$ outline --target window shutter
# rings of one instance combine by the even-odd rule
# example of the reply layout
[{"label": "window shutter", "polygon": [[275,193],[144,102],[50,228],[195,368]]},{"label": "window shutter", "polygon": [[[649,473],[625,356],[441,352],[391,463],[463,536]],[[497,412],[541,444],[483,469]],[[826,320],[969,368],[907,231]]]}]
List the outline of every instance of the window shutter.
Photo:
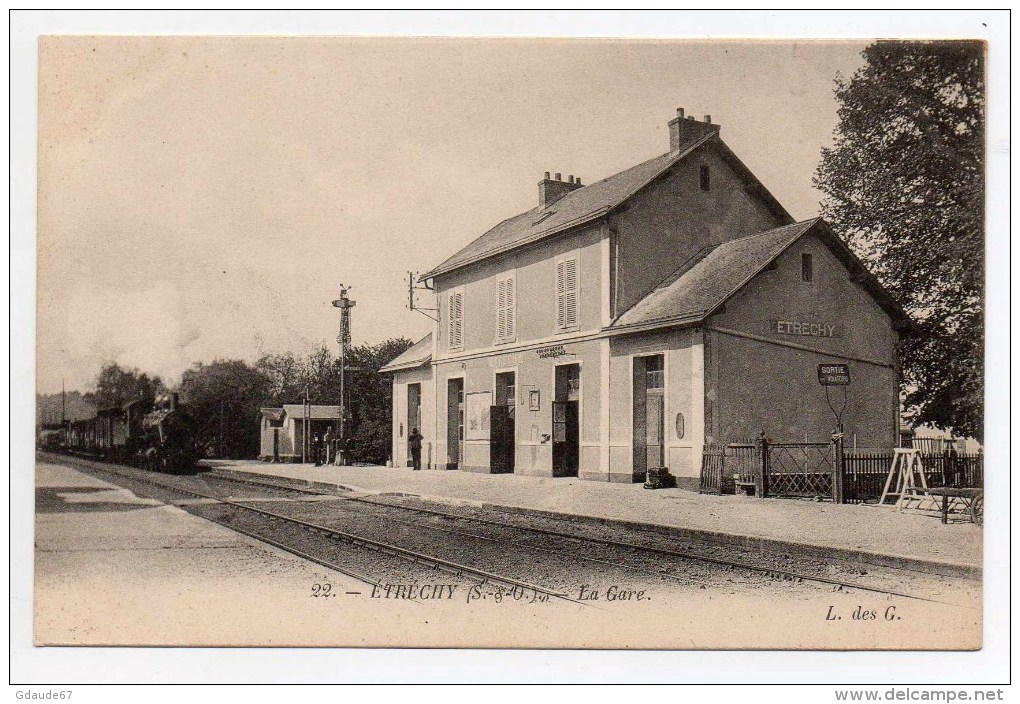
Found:
[{"label": "window shutter", "polygon": [[511,277],[506,280],[506,338],[511,339],[515,338],[515,320],[516,316],[515,301],[515,278]]},{"label": "window shutter", "polygon": [[577,259],[567,259],[557,262],[557,325],[561,328],[570,328],[578,325],[578,298]]},{"label": "window shutter", "polygon": [[558,327],[562,328],[566,326],[565,319],[565,261],[561,261],[557,263],[556,275],[557,279],[557,323]]},{"label": "window shutter", "polygon": [[497,296],[497,338],[501,340],[507,338],[507,280],[503,279],[498,282],[497,287],[498,291]]},{"label": "window shutter", "polygon": [[450,293],[449,300],[449,348],[458,348],[462,346],[463,310],[462,292]]},{"label": "window shutter", "polygon": [[450,294],[447,298],[447,346],[452,348],[456,346],[453,341],[453,330],[456,323],[455,319],[457,315],[455,297],[456,299],[457,294]]},{"label": "window shutter", "polygon": [[497,340],[512,340],[515,335],[515,276],[511,276],[497,281]]},{"label": "window shutter", "polygon": [[569,259],[564,261],[564,277],[565,281],[564,302],[564,327],[572,327],[578,324],[577,259]]}]

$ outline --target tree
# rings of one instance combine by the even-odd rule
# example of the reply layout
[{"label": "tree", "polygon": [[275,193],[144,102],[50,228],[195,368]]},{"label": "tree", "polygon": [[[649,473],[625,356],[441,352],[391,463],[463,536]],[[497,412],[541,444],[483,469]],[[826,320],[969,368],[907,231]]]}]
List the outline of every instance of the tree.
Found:
[{"label": "tree", "polygon": [[823,216],[860,256],[910,315],[915,325],[901,345],[902,382],[907,406],[917,421],[980,439],[983,425],[984,163],[984,54],[981,42],[875,42],[861,53],[867,62],[848,81],[837,75],[838,124],[832,149],[824,149],[814,183],[826,196],[822,206]]},{"label": "tree", "polygon": [[334,405],[339,403],[339,360],[334,358],[329,348],[325,345],[320,345],[307,355],[304,362],[304,382],[308,390],[309,396],[313,403],[318,403],[326,405]]},{"label": "tree", "polygon": [[234,458],[252,458],[257,456],[260,448],[260,408],[270,398],[273,381],[259,370],[240,360],[218,360],[209,364],[197,363],[183,373],[180,388],[181,399],[197,423],[197,441],[213,448],[218,456]]},{"label": "tree", "polygon": [[141,398],[151,398],[167,390],[159,376],[150,377],[136,369],[124,369],[114,362],[103,365],[97,377],[95,391],[85,395],[85,400],[99,408],[105,408],[122,405],[127,402]]},{"label": "tree", "polygon": [[[392,428],[392,379],[378,371],[381,367],[411,346],[412,342],[405,338],[395,338],[376,345],[366,344],[351,348],[346,361],[345,396],[347,403],[347,432],[353,443],[352,461],[381,465],[389,457]],[[327,345],[319,345],[300,360],[290,353],[263,356],[254,367],[267,382],[267,393],[261,402],[265,406],[302,402],[306,389],[312,404],[335,405],[339,403],[339,361]]]},{"label": "tree", "polygon": [[265,405],[276,405],[302,403],[305,396],[306,390],[312,403],[334,405],[338,403],[339,384],[337,362],[327,346],[321,345],[312,350],[304,359],[299,360],[290,352],[273,355],[265,355],[257,361],[255,367],[270,381],[270,394],[265,400]]},{"label": "tree", "polygon": [[353,461],[382,465],[390,455],[392,431],[392,379],[390,375],[378,372],[381,367],[414,344],[407,338],[395,338],[376,345],[361,345],[350,350],[346,366],[352,368],[346,379],[346,394],[350,404],[350,431],[353,442]]},{"label": "tree", "polygon": [[36,422],[53,425],[58,424],[64,419],[72,421],[91,418],[96,415],[96,406],[87,400],[86,396],[77,391],[69,391],[65,393],[41,394],[36,394]]},{"label": "tree", "polygon": [[266,377],[269,383],[268,395],[264,402],[265,406],[279,406],[286,402],[292,402],[303,394],[303,379],[301,365],[292,353],[288,352],[284,354],[264,355],[255,364],[255,368]]}]

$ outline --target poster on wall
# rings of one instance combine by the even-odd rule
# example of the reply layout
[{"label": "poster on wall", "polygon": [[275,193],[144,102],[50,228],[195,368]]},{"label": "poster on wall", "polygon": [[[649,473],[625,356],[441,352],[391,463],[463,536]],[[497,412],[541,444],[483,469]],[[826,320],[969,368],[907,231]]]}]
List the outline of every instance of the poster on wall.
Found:
[{"label": "poster on wall", "polygon": [[490,408],[492,404],[492,394],[488,391],[483,392],[466,393],[465,440],[489,440],[489,422]]}]

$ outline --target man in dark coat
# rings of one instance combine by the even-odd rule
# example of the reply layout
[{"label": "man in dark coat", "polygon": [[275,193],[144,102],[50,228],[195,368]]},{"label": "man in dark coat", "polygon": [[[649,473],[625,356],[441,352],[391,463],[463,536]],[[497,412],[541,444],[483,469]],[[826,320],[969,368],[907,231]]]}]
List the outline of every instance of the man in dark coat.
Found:
[{"label": "man in dark coat", "polygon": [[423,437],[417,428],[413,428],[408,437],[408,447],[411,454],[413,470],[417,471],[421,469],[421,455],[422,441]]}]

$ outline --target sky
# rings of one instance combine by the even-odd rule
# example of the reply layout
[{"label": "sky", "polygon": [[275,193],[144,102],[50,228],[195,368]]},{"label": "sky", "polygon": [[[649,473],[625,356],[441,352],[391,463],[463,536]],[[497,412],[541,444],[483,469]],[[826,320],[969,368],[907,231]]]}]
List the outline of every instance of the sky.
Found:
[{"label": "sky", "polygon": [[721,125],[722,138],[797,220],[816,216],[820,197],[811,178],[837,121],[833,78],[860,67],[863,42],[315,38],[101,37],[42,37],[39,58],[37,392],[91,388],[101,365],[112,360],[173,382],[194,363],[290,351],[301,356],[323,342],[336,350],[338,283],[352,286],[354,345],[403,336],[416,340],[431,329],[431,320],[407,309],[407,271],[426,271],[503,219],[537,205],[537,183],[545,171],[577,175],[588,184],[669,150],[667,124],[678,107]]}]

